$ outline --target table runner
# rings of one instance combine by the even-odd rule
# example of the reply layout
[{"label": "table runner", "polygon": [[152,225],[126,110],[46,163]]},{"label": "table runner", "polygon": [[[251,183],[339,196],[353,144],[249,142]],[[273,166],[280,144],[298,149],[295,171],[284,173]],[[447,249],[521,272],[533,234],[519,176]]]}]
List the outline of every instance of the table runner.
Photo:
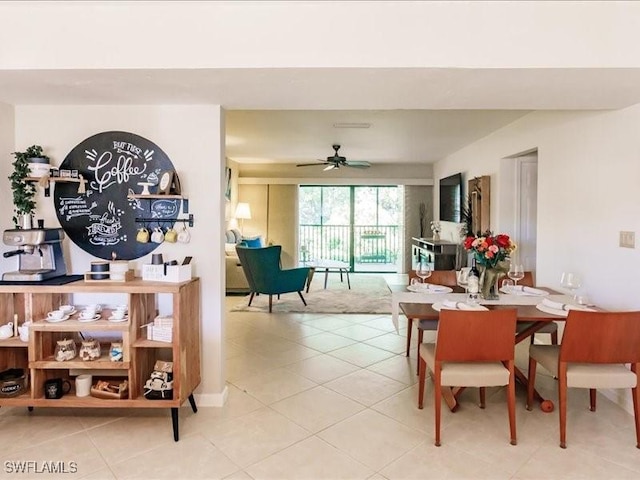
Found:
[{"label": "table runner", "polygon": [[[391,308],[392,312],[392,321],[397,332],[399,332],[399,326],[398,319],[400,303],[426,303],[431,304],[445,300],[450,300],[464,303],[467,299],[467,293],[437,293],[431,294],[403,291],[401,292],[392,292],[392,304]],[[516,306],[527,305],[537,305],[544,298],[563,303],[573,303],[574,301],[571,296],[563,294],[551,294],[547,296],[529,296],[509,294],[500,294],[499,300],[489,300],[479,299],[480,305],[512,305]]]}]

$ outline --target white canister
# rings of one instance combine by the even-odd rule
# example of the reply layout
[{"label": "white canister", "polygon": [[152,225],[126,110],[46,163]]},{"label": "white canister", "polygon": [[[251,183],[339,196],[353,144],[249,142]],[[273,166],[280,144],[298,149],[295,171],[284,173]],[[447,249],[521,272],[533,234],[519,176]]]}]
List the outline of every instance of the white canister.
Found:
[{"label": "white canister", "polygon": [[110,279],[116,281],[120,281],[125,280],[126,273],[129,269],[129,262],[125,260],[116,260],[110,262]]},{"label": "white canister", "polygon": [[76,396],[81,397],[85,397],[90,395],[90,391],[92,383],[92,375],[88,374],[83,374],[77,376],[75,380],[75,386]]}]

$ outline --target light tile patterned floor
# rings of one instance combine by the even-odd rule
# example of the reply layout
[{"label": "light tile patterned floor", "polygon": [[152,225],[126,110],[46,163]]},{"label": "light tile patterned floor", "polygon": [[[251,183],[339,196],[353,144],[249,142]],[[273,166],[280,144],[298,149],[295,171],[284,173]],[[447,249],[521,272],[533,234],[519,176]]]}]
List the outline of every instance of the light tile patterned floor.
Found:
[{"label": "light tile patterned floor", "polygon": [[[518,446],[509,445],[505,396],[503,389],[489,389],[486,410],[476,407],[477,395],[474,389],[465,390],[457,413],[443,409],[442,448],[433,446],[433,403],[431,383],[427,384],[425,409],[417,410],[415,344],[410,358],[404,357],[405,331],[397,336],[387,315],[262,314],[239,312],[228,314],[226,351],[229,400],[225,408],[202,408],[194,415],[188,406],[181,410],[181,441],[173,443],[168,412],[76,409],[37,409],[30,414],[24,409],[0,408],[0,458],[4,461],[72,460],[78,462],[78,474],[11,474],[4,463],[0,478],[166,479],[372,479],[584,479],[640,479],[640,450],[636,449],[633,416],[599,394],[597,413],[589,412],[586,391],[569,391],[568,449],[558,448],[558,413],[544,414],[538,409],[525,411],[523,392],[519,390],[517,410]],[[542,394],[555,399],[555,381],[545,376],[539,378]],[[526,365],[526,344],[518,347],[518,365]],[[227,297],[227,307],[245,300],[241,297]]]}]

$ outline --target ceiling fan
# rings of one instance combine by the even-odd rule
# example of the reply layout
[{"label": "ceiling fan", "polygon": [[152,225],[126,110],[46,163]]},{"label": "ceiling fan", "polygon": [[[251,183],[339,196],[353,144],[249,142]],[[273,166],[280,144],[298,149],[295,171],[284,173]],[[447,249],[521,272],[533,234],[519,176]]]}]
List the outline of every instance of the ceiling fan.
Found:
[{"label": "ceiling fan", "polygon": [[365,161],[347,161],[346,157],[340,156],[338,152],[341,146],[337,144],[331,145],[335,152],[334,155],[326,158],[326,160],[317,160],[322,163],[314,163],[298,164],[295,166],[300,167],[309,166],[325,165],[327,166],[322,170],[326,171],[339,168],[343,166],[357,168],[368,168],[371,166],[369,162]]}]

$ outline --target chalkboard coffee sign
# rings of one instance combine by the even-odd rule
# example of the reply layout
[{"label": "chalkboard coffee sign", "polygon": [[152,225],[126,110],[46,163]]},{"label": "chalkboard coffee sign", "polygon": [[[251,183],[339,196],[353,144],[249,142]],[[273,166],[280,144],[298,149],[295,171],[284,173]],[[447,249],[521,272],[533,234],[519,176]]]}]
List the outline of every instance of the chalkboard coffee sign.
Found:
[{"label": "chalkboard coffee sign", "polygon": [[[138,229],[171,228],[180,211],[180,199],[131,199],[128,195],[141,193],[143,188],[140,184],[151,184],[151,194],[156,191],[161,173],[174,171],[173,164],[166,154],[153,142],[133,133],[116,131],[97,133],[86,139],[72,149],[60,166],[61,170],[77,170],[88,182],[85,194],[77,194],[77,185],[73,183],[56,183],[54,195],[56,214],[62,227],[71,240],[86,252],[103,259],[111,259],[114,252],[119,259],[130,260],[144,256],[159,246],[157,242],[140,243],[135,240]],[[145,224],[136,222],[137,218],[153,219]]]}]

